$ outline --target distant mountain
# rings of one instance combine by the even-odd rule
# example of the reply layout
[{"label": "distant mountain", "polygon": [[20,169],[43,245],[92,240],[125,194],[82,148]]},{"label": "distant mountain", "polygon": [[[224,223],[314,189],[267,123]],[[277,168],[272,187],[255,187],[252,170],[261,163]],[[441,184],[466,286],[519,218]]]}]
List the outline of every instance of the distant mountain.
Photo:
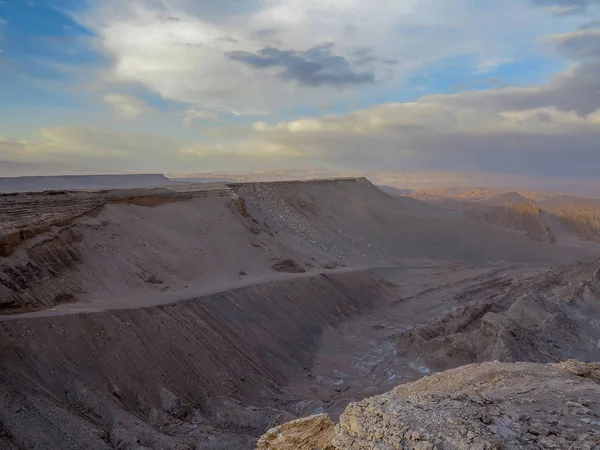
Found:
[{"label": "distant mountain", "polygon": [[117,174],[115,175],[78,175],[44,176],[4,177],[0,178],[0,192],[5,193],[53,190],[93,190],[127,188],[156,187],[179,184],[177,181],[173,181],[160,174]]},{"label": "distant mountain", "polygon": [[536,203],[534,201],[528,198],[517,192],[512,191],[496,195],[483,201],[482,203],[492,206],[498,206],[510,204],[519,204],[523,203],[530,204]]},{"label": "distant mountain", "polygon": [[399,189],[391,186],[379,185],[378,187],[383,191],[391,195],[405,195],[403,196],[411,195],[414,191],[415,190],[409,189]]},{"label": "distant mountain", "polygon": [[228,177],[205,177],[199,176],[197,177],[169,177],[170,180],[175,181],[181,183],[229,183],[238,182],[239,180],[238,178]]}]

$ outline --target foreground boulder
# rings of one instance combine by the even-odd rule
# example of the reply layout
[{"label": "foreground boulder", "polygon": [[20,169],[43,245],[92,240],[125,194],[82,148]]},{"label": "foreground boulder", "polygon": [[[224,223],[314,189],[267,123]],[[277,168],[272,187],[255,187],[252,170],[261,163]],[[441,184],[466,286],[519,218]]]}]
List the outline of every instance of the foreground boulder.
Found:
[{"label": "foreground boulder", "polygon": [[[569,361],[561,364],[505,363],[495,362],[466,366],[424,378],[416,382],[402,385],[388,393],[350,404],[343,414],[329,441],[311,442],[312,447],[284,446],[292,438],[315,428],[315,423],[327,423],[322,415],[290,423],[270,431],[261,440],[262,449],[366,449],[390,450],[395,449],[435,450],[552,449],[593,450],[600,449],[600,364]],[[265,437],[277,435],[267,447]]]},{"label": "foreground boulder", "polygon": [[257,448],[260,450],[269,450],[273,449],[286,450],[335,450],[332,444],[335,425],[331,420],[327,414],[320,414],[305,418],[299,419],[274,428],[270,430],[259,440]]}]

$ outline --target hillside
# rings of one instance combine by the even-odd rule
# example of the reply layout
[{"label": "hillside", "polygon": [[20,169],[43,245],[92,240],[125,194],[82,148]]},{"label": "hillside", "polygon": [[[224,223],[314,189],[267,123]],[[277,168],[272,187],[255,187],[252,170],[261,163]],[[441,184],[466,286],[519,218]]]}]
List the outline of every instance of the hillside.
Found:
[{"label": "hillside", "polygon": [[569,361],[561,364],[547,365],[522,363],[516,364],[488,363],[480,365],[472,365],[427,377],[417,382],[400,386],[388,393],[348,405],[337,426],[324,414],[297,420],[269,430],[259,441],[258,450],[348,450],[374,448],[427,450],[492,449],[597,449],[600,438],[598,411],[600,407],[600,365]]},{"label": "hillside", "polygon": [[[13,256],[0,262],[4,271],[0,288],[3,308],[33,310],[76,299],[117,302],[121,297],[133,302],[140,296],[189,289],[184,287],[208,282],[219,285],[238,280],[242,272],[253,278],[274,273],[273,265],[278,261],[292,259],[305,269],[341,265],[395,264],[411,260],[458,261],[478,264],[499,261],[518,263],[558,264],[592,257],[600,253],[594,249],[559,247],[537,243],[513,233],[464,220],[411,199],[389,197],[363,178],[341,181],[288,182],[185,186],[169,189],[27,194],[0,197],[0,209],[6,218],[0,231],[2,254]],[[244,204],[240,214],[238,203]]]},{"label": "hillside", "polygon": [[542,242],[559,242],[563,244],[583,246],[587,243],[600,243],[600,200],[596,198],[532,191],[519,191],[455,188],[436,188],[405,194],[398,190],[394,195],[405,195],[451,211],[457,212],[467,219],[501,227],[525,232],[527,236]]},{"label": "hillside", "polygon": [[[564,297],[569,289],[589,281],[555,316],[566,327],[544,322],[543,332],[553,329],[552,339],[569,343],[545,349],[550,358],[594,356],[592,327],[583,327],[581,320],[598,320],[598,311],[591,306],[597,289],[592,278],[597,262],[571,266],[556,276],[546,274],[551,267],[600,257],[598,248],[536,242],[516,232],[465,219],[452,212],[419,201],[388,195],[363,178],[263,183],[185,184],[156,188],[0,194],[1,229],[0,284],[0,424],[0,449],[137,450],[249,449],[268,428],[324,411],[336,420],[349,404],[423,377],[444,361],[444,335],[460,349],[461,332],[498,346],[511,340],[490,338],[477,313],[511,310],[532,286],[545,286],[542,295]],[[529,318],[555,306],[542,304],[539,310],[528,296]],[[537,346],[530,333],[518,334],[520,346]],[[486,356],[466,351],[448,364]],[[509,325],[520,317],[517,309],[504,319]],[[404,338],[416,329],[424,342]],[[423,362],[420,344],[432,359]]]},{"label": "hillside", "polygon": [[526,203],[508,204],[510,203],[499,206],[463,205],[463,214],[466,219],[498,226],[509,229],[519,230],[525,232],[528,237],[541,242],[552,243],[555,239],[551,231],[541,216],[541,211],[538,207],[531,203]]},{"label": "hillside", "polygon": [[499,206],[509,204],[509,205],[524,204],[533,204],[534,201],[515,191],[510,191],[512,192],[508,192],[492,196],[492,197],[483,201],[484,204],[492,206]]},{"label": "hillside", "polygon": [[[596,321],[600,315],[600,260],[590,264],[576,264],[558,269],[515,283],[501,276],[458,292],[454,297],[465,303],[463,307],[450,309],[429,323],[402,331],[395,336],[396,359],[410,361],[428,375],[416,382],[403,384],[386,393],[351,404],[343,411],[336,426],[327,414],[316,415],[287,423],[269,430],[259,441],[259,450],[341,450],[385,445],[394,449],[424,449],[505,448],[516,449],[577,448],[596,449],[600,440],[600,365],[571,360],[575,357],[585,361],[600,361],[600,338]],[[508,281],[512,285],[502,296],[493,292]]]}]

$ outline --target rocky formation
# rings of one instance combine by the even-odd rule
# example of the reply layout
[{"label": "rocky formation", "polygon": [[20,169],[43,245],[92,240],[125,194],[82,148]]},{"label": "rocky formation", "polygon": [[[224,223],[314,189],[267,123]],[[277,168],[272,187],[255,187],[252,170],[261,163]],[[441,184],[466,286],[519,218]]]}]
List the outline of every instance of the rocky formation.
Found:
[{"label": "rocky formation", "polygon": [[573,358],[585,360],[600,360],[600,260],[590,264],[580,263],[554,270],[516,285],[506,294],[499,298],[478,299],[448,313],[435,322],[407,330],[399,335],[397,341],[399,355],[407,357],[434,370],[445,370],[465,364],[497,360],[508,362],[525,361],[547,363]]},{"label": "rocky formation", "polygon": [[225,186],[217,186],[209,190],[199,189],[195,191],[189,191],[183,187],[178,191],[163,188],[149,189],[117,189],[105,191],[50,191],[30,193],[18,193],[0,194],[0,213],[2,217],[0,224],[0,257],[7,257],[22,243],[50,230],[54,227],[63,228],[73,223],[76,219],[99,209],[108,204],[118,203],[145,206],[153,206],[190,199],[204,195],[208,192],[229,195],[230,189]]},{"label": "rocky formation", "polygon": [[[433,213],[416,200],[404,201],[385,194],[364,179],[307,182],[258,183],[94,192],[57,192],[0,196],[0,252],[0,391],[0,449],[127,450],[251,449],[264,431],[293,419],[326,412],[336,419],[348,403],[377,394],[441,368],[499,357],[544,362],[573,358],[594,360],[600,315],[598,307],[596,267],[577,265],[532,280],[551,265],[599,256],[596,250],[548,245],[524,239],[516,233],[462,220],[453,214]],[[299,422],[311,428],[310,436],[288,434],[295,426],[279,428],[263,445],[285,443],[292,447],[321,446],[332,426],[323,417]],[[581,375],[596,373],[593,366],[568,369]],[[460,357],[445,359],[452,347]],[[433,356],[429,367],[418,358]],[[574,398],[583,408],[593,408]]]},{"label": "rocky formation", "polygon": [[551,243],[554,242],[554,236],[542,219],[541,215],[542,211],[538,207],[531,203],[521,203],[513,204],[509,203],[489,204],[487,203],[483,205],[479,204],[466,203],[462,209],[464,217],[471,220],[498,226],[509,229],[524,231],[528,237],[541,242]]},{"label": "rocky formation", "polygon": [[330,430],[326,417],[319,416],[293,422],[269,431],[260,441],[259,449],[282,450],[298,448],[350,450],[371,449],[457,450],[550,449],[592,450],[600,448],[600,365],[575,361],[551,365],[527,363],[503,363],[495,362],[466,366],[424,378],[416,382],[402,385],[388,393],[350,404],[342,415],[330,441],[315,440],[313,447],[289,446],[299,436],[303,436],[302,442],[309,442],[307,434],[314,430],[318,432],[317,436],[328,435]]},{"label": "rocky formation", "polygon": [[91,314],[74,314],[0,321],[0,449],[63,450],[222,450],[251,448],[265,430],[298,417],[302,413],[294,405],[301,400],[285,395],[282,390],[294,377],[308,370],[319,347],[322,332],[352,317],[382,306],[396,298],[398,289],[370,273],[355,272],[310,277],[306,276],[226,291],[169,305],[108,311]]},{"label": "rocky formation", "polygon": [[335,450],[332,444],[335,425],[331,420],[327,414],[321,414],[295,420],[269,430],[259,441],[257,447],[258,450],[312,450],[316,449],[323,450]]},{"label": "rocky formation", "polygon": [[457,261],[479,264],[502,261],[541,264],[560,264],[599,256],[600,249],[559,247],[533,242],[514,233],[461,219],[452,214],[432,213],[426,204],[413,199],[392,198],[364,179],[346,179],[303,182],[183,185],[168,188],[97,191],[59,191],[0,195],[0,314],[11,314],[45,309],[66,303],[128,298],[184,290],[193,283],[228,285],[245,272],[249,278],[281,272],[309,272],[318,267],[361,266],[385,263],[395,264],[418,260]]}]

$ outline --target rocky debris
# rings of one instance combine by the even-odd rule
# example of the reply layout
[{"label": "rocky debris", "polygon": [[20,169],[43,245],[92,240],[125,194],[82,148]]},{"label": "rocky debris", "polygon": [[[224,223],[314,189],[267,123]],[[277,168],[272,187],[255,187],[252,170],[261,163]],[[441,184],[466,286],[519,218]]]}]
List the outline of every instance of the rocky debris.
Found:
[{"label": "rocky debris", "polygon": [[210,195],[227,196],[231,197],[233,193],[231,189],[219,185],[211,189],[185,190],[178,190],[162,188],[119,189],[95,191],[54,191],[8,194],[0,194],[0,214],[2,218],[0,225],[0,257],[8,257],[23,243],[49,231],[54,227],[63,229],[73,223],[77,218],[93,213],[108,204],[119,203],[150,207]]},{"label": "rocky debris", "polygon": [[[451,450],[547,449],[594,450],[600,449],[600,384],[596,378],[600,370],[600,364],[567,361],[559,364],[509,363],[493,362],[462,367],[424,378],[415,382],[399,386],[388,393],[350,404],[342,415],[330,441],[319,440],[317,448],[344,450],[376,449]],[[310,442],[307,436],[313,430],[322,432],[328,420],[321,415],[292,422],[270,431],[260,440],[259,449],[281,450],[290,448],[312,448],[290,445],[295,437],[302,436],[303,442]]]},{"label": "rocky debris", "polygon": [[285,259],[280,261],[279,261],[273,265],[273,269],[279,272],[296,273],[303,273],[307,271],[302,267],[293,259]]},{"label": "rocky debris", "polygon": [[266,434],[262,436],[257,445],[257,450],[335,450],[332,444],[335,424],[331,420],[327,414],[319,414],[287,423],[269,430]]},{"label": "rocky debris", "polygon": [[600,381],[600,365],[593,363],[587,363],[575,360],[567,360],[569,361],[562,362],[555,365],[556,368],[565,372],[582,377]]},{"label": "rocky debris", "polygon": [[438,371],[445,370],[466,364],[497,360],[505,362],[525,361],[547,363],[574,358],[585,360],[600,360],[600,281],[596,275],[600,261],[586,264],[579,263],[561,268],[515,285],[507,294],[500,297],[469,302],[465,297],[466,304],[448,313],[435,322],[404,331],[397,338],[398,351],[400,355]]},{"label": "rocky debris", "polygon": [[[249,183],[233,186],[236,193],[246,200],[247,205],[250,216],[268,220],[274,229],[287,231],[320,250],[329,253],[339,259],[345,260],[358,256],[359,252],[354,243],[338,228],[332,224],[330,212],[324,211],[314,195],[299,188],[313,186],[331,185],[336,182],[332,180],[314,180],[309,183],[298,182]],[[345,180],[345,183],[369,183],[362,179]],[[326,216],[330,219],[326,221],[316,220]]]}]

